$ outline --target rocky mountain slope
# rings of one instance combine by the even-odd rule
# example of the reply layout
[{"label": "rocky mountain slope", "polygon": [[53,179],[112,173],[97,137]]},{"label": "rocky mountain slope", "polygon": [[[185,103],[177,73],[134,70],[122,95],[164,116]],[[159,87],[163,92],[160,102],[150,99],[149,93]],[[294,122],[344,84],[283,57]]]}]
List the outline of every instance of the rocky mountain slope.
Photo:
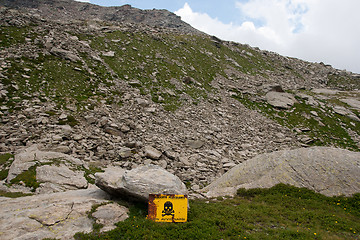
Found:
[{"label": "rocky mountain slope", "polygon": [[[100,168],[110,165],[131,169],[141,164],[148,163],[159,165],[178,176],[195,191],[208,184],[232,167],[260,153],[313,145],[335,146],[359,152],[360,132],[360,75],[338,70],[322,63],[312,63],[293,58],[285,57],[235,42],[226,42],[193,29],[173,14],[163,10],[138,10],[129,6],[106,8],[68,0],[28,1],[2,1],[0,3],[0,104],[0,151],[5,154],[14,154],[27,147],[37,143],[41,149],[65,153],[84,161],[87,168]],[[7,179],[12,157],[1,163],[1,179]],[[35,190],[32,186],[27,191]]]},{"label": "rocky mountain slope", "polygon": [[155,9],[151,10],[143,10],[131,7],[131,5],[126,5],[119,7],[102,7],[97,5],[69,0],[29,0],[25,1],[21,0],[1,0],[0,5],[11,8],[20,9],[24,9],[37,16],[40,16],[46,19],[54,20],[58,22],[66,22],[79,20],[82,21],[88,21],[95,20],[126,23],[140,23],[148,25],[155,28],[160,27],[172,28],[179,29],[183,32],[192,33],[200,33],[200,32],[181,20],[181,18],[173,13],[166,10],[159,10]]}]

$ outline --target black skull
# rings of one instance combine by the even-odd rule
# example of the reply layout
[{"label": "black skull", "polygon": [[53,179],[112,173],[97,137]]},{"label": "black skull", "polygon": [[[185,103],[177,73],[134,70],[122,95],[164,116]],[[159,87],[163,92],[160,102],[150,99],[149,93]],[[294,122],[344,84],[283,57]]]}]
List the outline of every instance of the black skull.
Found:
[{"label": "black skull", "polygon": [[164,210],[162,212],[162,217],[167,216],[167,215],[170,216],[174,216],[173,204],[169,201],[168,201],[164,203]]}]

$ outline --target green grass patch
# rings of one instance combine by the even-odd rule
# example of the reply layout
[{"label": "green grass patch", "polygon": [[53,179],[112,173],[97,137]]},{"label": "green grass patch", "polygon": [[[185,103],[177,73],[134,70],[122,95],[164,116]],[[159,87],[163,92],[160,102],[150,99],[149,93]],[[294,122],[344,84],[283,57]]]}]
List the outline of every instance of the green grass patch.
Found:
[{"label": "green grass patch", "polygon": [[360,89],[360,82],[357,78],[349,76],[350,75],[341,75],[329,74],[328,77],[328,81],[327,85],[330,87],[335,88],[339,88],[343,90],[350,91],[356,89]]},{"label": "green grass patch", "polygon": [[95,166],[91,166],[90,164],[89,169],[87,169],[82,167],[78,170],[80,170],[84,171],[84,176],[87,181],[92,184],[95,184],[95,179],[90,175],[93,175],[98,172],[103,172],[105,171],[100,168]]},{"label": "green grass patch", "polygon": [[119,222],[116,229],[102,234],[95,232],[89,234],[77,233],[74,239],[199,239],[359,239],[360,223],[360,193],[348,198],[344,197],[328,197],[303,188],[298,188],[282,184],[269,189],[239,190],[237,197],[213,201],[198,200],[190,201],[190,209],[187,223],[156,223],[146,219],[147,209],[145,204],[130,206],[130,217],[123,222]]},{"label": "green grass patch", "polygon": [[6,179],[8,175],[8,171],[10,170],[6,169],[3,169],[5,170],[0,170],[0,180],[2,180]]},{"label": "green grass patch", "polygon": [[26,185],[24,186],[31,188],[31,191],[34,192],[39,187],[40,183],[37,181],[36,176],[36,169],[38,165],[36,164],[25,171],[16,176],[16,177],[9,182],[12,184],[18,184],[21,182],[22,182]]},{"label": "green grass patch", "polygon": [[10,47],[17,44],[25,43],[25,38],[26,34],[28,31],[28,29],[24,27],[6,26],[0,26],[0,48],[6,47]]},{"label": "green grass patch", "polygon": [[73,127],[79,124],[79,122],[74,118],[76,117],[70,116],[66,116],[68,117],[64,120],[59,120],[58,124],[61,125],[71,125],[69,126]]},{"label": "green grass patch", "polygon": [[19,192],[6,192],[2,190],[0,190],[0,196],[10,198],[15,198],[27,196],[31,196],[32,194],[23,193]]},{"label": "green grass patch", "polygon": [[14,160],[14,155],[13,155],[9,153],[5,153],[5,154],[0,155],[0,180],[3,180],[7,178],[8,174],[8,169]]},{"label": "green grass patch", "polygon": [[15,157],[11,154],[7,153],[0,155],[0,166],[7,165],[5,166],[11,165],[12,161],[10,161],[8,161],[12,159],[13,161],[13,157]]}]

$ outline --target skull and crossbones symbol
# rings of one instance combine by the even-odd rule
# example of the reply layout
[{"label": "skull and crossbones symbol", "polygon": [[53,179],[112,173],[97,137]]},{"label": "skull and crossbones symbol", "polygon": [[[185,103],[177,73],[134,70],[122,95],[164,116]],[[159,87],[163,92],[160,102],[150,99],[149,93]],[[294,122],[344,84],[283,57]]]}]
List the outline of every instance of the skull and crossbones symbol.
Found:
[{"label": "skull and crossbones symbol", "polygon": [[174,213],[175,211],[173,209],[173,204],[169,201],[168,201],[164,203],[164,210],[162,212],[162,217],[167,216],[173,216],[174,218]]}]

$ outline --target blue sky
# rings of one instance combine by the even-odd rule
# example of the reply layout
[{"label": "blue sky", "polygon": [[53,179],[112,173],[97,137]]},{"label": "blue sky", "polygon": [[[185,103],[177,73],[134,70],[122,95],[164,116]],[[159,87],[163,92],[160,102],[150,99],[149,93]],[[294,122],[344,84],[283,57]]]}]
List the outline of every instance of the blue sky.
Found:
[{"label": "blue sky", "polygon": [[199,30],[218,37],[224,40],[229,40],[238,42],[262,49],[273,51],[285,56],[295,57],[314,62],[323,62],[339,69],[344,69],[355,72],[360,74],[360,29],[358,25],[360,21],[360,0],[238,0],[224,0],[220,1],[210,0],[95,0],[78,0],[104,6],[120,6],[126,4],[142,9],[166,9],[179,15],[183,20]]}]

